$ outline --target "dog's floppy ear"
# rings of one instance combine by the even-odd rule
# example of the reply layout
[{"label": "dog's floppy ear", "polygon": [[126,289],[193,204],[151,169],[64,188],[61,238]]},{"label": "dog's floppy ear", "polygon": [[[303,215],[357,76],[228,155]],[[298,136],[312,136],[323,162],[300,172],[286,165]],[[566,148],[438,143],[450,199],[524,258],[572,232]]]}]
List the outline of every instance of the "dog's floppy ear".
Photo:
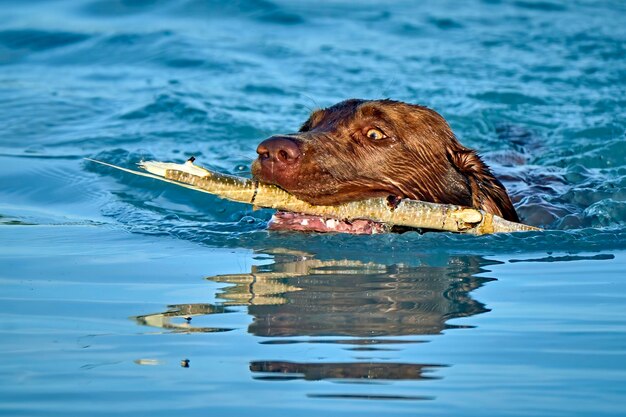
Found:
[{"label": "dog's floppy ear", "polygon": [[447,148],[447,152],[448,158],[456,168],[457,170],[465,175],[472,175],[479,174],[488,168],[486,166],[475,151],[461,146],[456,146]]},{"label": "dog's floppy ear", "polygon": [[446,148],[448,158],[457,170],[466,177],[471,189],[473,206],[502,217],[511,221],[519,222],[519,219],[511,201],[503,185],[491,172],[489,168],[475,151],[464,147],[459,144],[455,144],[456,146]]}]

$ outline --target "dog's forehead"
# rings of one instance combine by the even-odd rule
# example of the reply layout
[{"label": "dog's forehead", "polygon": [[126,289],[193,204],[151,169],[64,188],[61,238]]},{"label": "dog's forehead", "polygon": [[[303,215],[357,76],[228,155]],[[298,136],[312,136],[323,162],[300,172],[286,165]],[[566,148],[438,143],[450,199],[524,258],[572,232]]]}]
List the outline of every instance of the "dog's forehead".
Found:
[{"label": "dog's forehead", "polygon": [[409,121],[413,123],[422,123],[424,116],[430,113],[437,114],[424,107],[387,99],[375,100],[349,99],[326,108],[313,111],[302,127],[300,131],[319,130],[332,130],[343,127],[348,127],[354,124],[368,123],[381,127],[392,128],[396,126],[405,124]]},{"label": "dog's forehead", "polygon": [[334,124],[338,122],[346,123],[361,118],[384,118],[387,110],[391,110],[394,104],[376,100],[349,99],[351,100],[346,100],[324,109],[319,109],[315,111],[310,115],[309,119],[313,124],[317,124],[321,122],[325,124]]},{"label": "dog's forehead", "polygon": [[384,119],[388,112],[393,110],[391,105],[383,101],[368,101],[361,104],[355,111],[355,115],[362,118]]},{"label": "dog's forehead", "polygon": [[353,119],[358,105],[357,100],[347,100],[323,109],[318,109],[312,112],[304,126],[308,128],[315,127],[328,127],[337,125]]}]

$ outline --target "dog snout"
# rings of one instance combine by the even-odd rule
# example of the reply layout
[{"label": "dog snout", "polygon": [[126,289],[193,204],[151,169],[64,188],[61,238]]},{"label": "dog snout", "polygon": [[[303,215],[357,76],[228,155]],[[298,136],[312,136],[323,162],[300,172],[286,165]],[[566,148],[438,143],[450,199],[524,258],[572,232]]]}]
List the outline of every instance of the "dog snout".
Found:
[{"label": "dog snout", "polygon": [[298,174],[302,164],[303,154],[301,148],[301,144],[296,137],[285,136],[273,136],[260,143],[257,148],[258,157],[252,165],[252,171],[253,177],[265,182],[275,184],[287,189],[297,186],[298,180]]},{"label": "dog snout", "polygon": [[295,140],[287,136],[274,136],[265,140],[258,145],[257,152],[262,163],[266,162],[272,162],[279,165],[293,165],[299,161],[301,154],[300,146]]}]

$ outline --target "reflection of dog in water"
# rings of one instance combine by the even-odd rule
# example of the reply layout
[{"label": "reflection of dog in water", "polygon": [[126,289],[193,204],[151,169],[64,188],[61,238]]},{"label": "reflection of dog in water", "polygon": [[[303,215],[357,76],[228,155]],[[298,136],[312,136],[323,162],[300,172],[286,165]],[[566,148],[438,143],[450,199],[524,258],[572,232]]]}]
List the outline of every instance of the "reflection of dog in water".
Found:
[{"label": "reflection of dog in water", "polygon": [[[476,277],[489,262],[480,257],[462,256],[452,258],[444,266],[425,266],[385,265],[352,261],[320,261],[303,255],[273,254],[276,262],[270,265],[253,267],[249,274],[220,275],[207,278],[212,281],[232,284],[217,296],[223,301],[217,305],[207,304],[192,304],[171,306],[167,312],[136,317],[138,323],[184,332],[210,332],[231,330],[227,328],[193,326],[193,316],[228,313],[230,306],[247,306],[249,314],[255,318],[248,331],[257,336],[269,337],[326,336],[325,338],[300,341],[278,339],[261,343],[339,343],[351,345],[353,350],[378,350],[380,345],[418,342],[404,338],[395,340],[388,337],[437,334],[446,329],[460,327],[446,323],[451,319],[470,316],[488,311],[483,304],[471,298],[468,293],[492,279]],[[251,371],[274,375],[279,378],[323,379],[327,378],[376,379],[424,379],[423,373],[438,365],[357,362],[336,364],[300,363],[285,361],[255,361],[250,364]],[[350,338],[329,340],[329,336]],[[260,379],[276,378],[265,376]]]},{"label": "reflection of dog in water", "polygon": [[254,320],[248,330],[255,335],[272,337],[283,336],[339,336],[362,337],[437,334],[447,328],[454,327],[445,323],[449,319],[474,315],[487,311],[484,305],[472,299],[468,293],[477,288],[488,279],[473,277],[480,268],[473,258],[456,258],[444,267],[419,266],[411,267],[399,265],[389,266],[349,261],[321,261],[313,259],[290,261],[276,256],[277,263],[263,267],[255,267],[250,274],[217,276],[209,279],[216,281],[237,284],[232,287],[227,287],[220,296],[227,305],[246,304]]}]

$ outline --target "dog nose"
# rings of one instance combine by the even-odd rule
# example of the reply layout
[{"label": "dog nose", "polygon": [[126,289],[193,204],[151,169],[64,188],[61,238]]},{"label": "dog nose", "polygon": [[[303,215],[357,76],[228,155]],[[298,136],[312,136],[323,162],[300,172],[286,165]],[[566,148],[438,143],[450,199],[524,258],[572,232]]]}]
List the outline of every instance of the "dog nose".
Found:
[{"label": "dog nose", "polygon": [[301,155],[299,144],[294,139],[287,136],[273,136],[260,143],[257,148],[257,152],[261,161],[265,161],[269,160],[283,164],[293,164],[298,161],[298,160]]}]

